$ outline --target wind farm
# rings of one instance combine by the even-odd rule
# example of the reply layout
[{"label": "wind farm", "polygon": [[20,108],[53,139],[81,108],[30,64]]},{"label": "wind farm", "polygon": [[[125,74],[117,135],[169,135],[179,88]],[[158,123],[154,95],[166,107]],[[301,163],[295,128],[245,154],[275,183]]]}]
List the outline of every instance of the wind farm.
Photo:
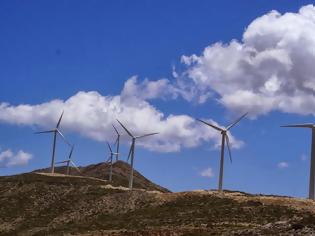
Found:
[{"label": "wind farm", "polygon": [[[62,234],[69,232],[79,235],[91,232],[96,235],[102,233],[109,234],[114,231],[119,235],[124,235],[136,232],[151,235],[163,235],[178,232],[182,235],[188,234],[192,235],[209,234],[226,235],[232,233],[238,235],[248,234],[257,235],[271,234],[277,235],[283,232],[295,233],[301,235],[310,235],[315,232],[315,213],[314,190],[315,175],[314,136],[315,125],[311,123],[305,124],[282,125],[281,127],[296,128],[307,128],[312,130],[311,162],[309,176],[309,193],[308,200],[284,196],[253,194],[223,188],[224,170],[224,161],[226,149],[231,163],[233,145],[231,141],[232,132],[242,120],[248,124],[246,117],[251,115],[248,111],[225,127],[219,125],[206,119],[196,119],[195,127],[220,139],[220,150],[215,149],[212,153],[220,153],[218,183],[217,190],[210,189],[179,192],[172,192],[168,189],[152,182],[135,169],[136,145],[138,140],[150,141],[151,136],[164,137],[168,129],[152,130],[149,123],[140,122],[133,126],[124,124],[129,124],[128,120],[120,121],[119,117],[113,119],[109,135],[110,139],[101,141],[106,145],[106,157],[100,163],[83,166],[74,163],[74,146],[61,131],[62,120],[67,116],[71,116],[70,111],[63,109],[55,127],[50,130],[35,132],[35,134],[53,134],[53,141],[50,167],[19,175],[7,176],[0,177],[0,188],[5,190],[6,194],[0,198],[0,204],[4,207],[0,213],[0,217],[14,222],[18,216],[9,212],[22,212],[20,216],[28,226],[23,226],[19,223],[5,227],[0,223],[0,233],[12,235],[17,233],[34,235],[34,229],[40,227],[38,233],[47,235]],[[56,162],[57,138],[60,136],[66,145],[68,152],[65,158]],[[29,218],[26,210],[17,210],[18,202],[22,195],[26,200],[22,207],[26,209],[35,208],[32,212],[34,218]],[[57,208],[53,215],[47,214],[42,217],[41,208],[50,209],[52,205]],[[71,217],[74,223],[68,223],[65,230],[63,217]],[[135,221],[130,219],[140,217],[142,220]],[[42,208],[31,206],[32,202]],[[122,147],[129,151],[124,154]],[[165,224],[172,228],[166,230]],[[5,225],[11,224],[5,219]],[[75,202],[75,207],[68,203]],[[43,195],[47,196],[46,200],[42,199]],[[41,202],[49,202],[45,206]],[[54,222],[51,226],[46,222]],[[138,231],[143,227],[146,231]],[[148,221],[150,226],[144,226]],[[56,193],[59,197],[54,200]],[[116,128],[117,123],[121,129]],[[137,127],[137,132],[132,131]],[[197,225],[191,228],[191,224]]]},{"label": "wind farm", "polygon": [[[113,123],[112,126],[114,133],[111,140],[106,141],[108,158],[101,163],[88,166],[77,166],[73,160],[74,145],[69,142],[60,130],[62,120],[65,114],[63,110],[54,129],[45,131],[36,132],[35,134],[52,133],[53,137],[52,161],[50,169],[42,169],[19,176],[18,179],[23,179],[23,182],[34,183],[38,181],[60,186],[65,183],[77,187],[66,190],[69,199],[73,197],[69,192],[73,191],[77,193],[83,190],[84,186],[93,186],[100,190],[116,195],[125,195],[129,192],[133,193],[136,198],[143,198],[142,194],[145,193],[144,202],[148,199],[149,195],[156,194],[155,198],[162,198],[167,202],[171,201],[174,206],[181,205],[180,201],[177,196],[173,201],[175,195],[185,199],[189,205],[194,205],[196,201],[201,201],[203,206],[208,205],[212,210],[224,203],[211,204],[220,200],[229,201],[230,207],[238,209],[236,215],[247,214],[240,210],[245,205],[253,211],[261,206],[268,205],[264,209],[265,213],[260,215],[259,219],[264,221],[273,217],[278,218],[273,215],[276,203],[282,218],[286,215],[284,226],[279,227],[277,222],[271,224],[252,227],[250,232],[237,225],[237,230],[230,226],[223,228],[229,232],[235,232],[242,234],[246,232],[257,233],[268,233],[277,234],[282,231],[290,232],[292,224],[297,225],[295,231],[301,234],[313,233],[313,223],[304,223],[305,216],[312,222],[315,213],[314,190],[315,175],[314,168],[314,135],[315,125],[311,123],[301,124],[282,125],[281,127],[292,128],[308,128],[312,130],[312,138],[311,161],[309,176],[309,202],[305,200],[297,200],[284,196],[271,196],[258,194],[251,194],[223,189],[224,161],[226,146],[231,164],[233,160],[232,156],[231,131],[244,119],[251,114],[246,112],[227,126],[223,127],[205,119],[196,119],[197,124],[204,130],[220,136],[221,145],[220,150],[218,185],[217,190],[202,190],[186,192],[173,193],[169,190],[153,183],[135,170],[134,166],[136,143],[138,139],[148,138],[155,135],[164,136],[164,132],[151,132],[137,135],[117,118],[116,121],[125,132],[124,136]],[[69,149],[69,153],[66,159],[61,161],[55,161],[57,135],[61,136]],[[226,232],[221,229],[206,227],[181,231],[183,226],[175,230],[182,233],[187,232],[197,236],[199,231],[205,233],[216,232],[220,234]],[[237,219],[238,224],[248,224],[254,222],[247,217]],[[18,180],[14,177],[7,177],[3,180],[0,176],[0,183],[10,183]],[[193,210],[186,206],[182,210],[201,214],[203,207]],[[121,152],[121,143],[123,139],[123,146],[128,146],[128,154],[124,157]],[[206,220],[216,221],[209,213],[202,213],[202,217]],[[163,202],[158,201],[153,204],[162,205],[162,208],[155,208],[149,211],[156,212],[163,211]],[[116,209],[122,202],[111,202],[106,204],[114,205]],[[112,228],[106,225],[98,228],[96,232],[102,229]],[[91,203],[88,208],[92,209],[95,207],[95,203]],[[126,221],[121,225],[114,225],[119,228],[124,227]],[[77,232],[77,226],[73,226],[72,232]],[[151,229],[147,232],[154,234],[156,229]],[[186,220],[182,216],[178,216],[179,221]],[[118,235],[123,235],[128,231],[120,231]],[[219,216],[220,222],[224,219],[223,215]],[[128,223],[138,227],[136,222]],[[178,211],[172,208],[166,208],[171,211]],[[302,221],[289,219],[300,219],[303,214]],[[165,217],[161,212],[156,215]],[[144,220],[149,216],[141,215]],[[255,205],[247,205],[251,202],[255,202]],[[100,191],[97,196],[104,196]],[[123,214],[117,209],[117,214]],[[222,213],[222,209],[215,211]],[[241,205],[235,205],[234,201]],[[295,211],[291,212],[291,206]],[[193,218],[190,222],[196,222]],[[178,223],[170,223],[174,226]],[[71,172],[72,167],[75,171]],[[131,140],[130,144],[127,139]],[[147,126],[144,130],[148,130]],[[113,217],[117,217],[114,213]]]},{"label": "wind farm", "polygon": [[112,0],[20,1],[0,1],[0,236],[184,236],[315,235],[315,3],[310,0],[255,1],[178,1],[116,1]]}]

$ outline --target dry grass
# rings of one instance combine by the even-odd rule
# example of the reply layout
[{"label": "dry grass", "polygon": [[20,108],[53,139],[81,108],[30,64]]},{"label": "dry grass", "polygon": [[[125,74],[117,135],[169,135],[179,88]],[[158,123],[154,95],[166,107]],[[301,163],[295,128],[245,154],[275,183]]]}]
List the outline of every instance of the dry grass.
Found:
[{"label": "dry grass", "polygon": [[163,193],[159,191],[149,191],[142,189],[137,189],[130,191],[125,187],[109,185],[108,181],[90,177],[66,176],[59,174],[32,173],[8,177],[0,177],[0,235],[269,235],[309,235],[315,232],[314,202],[308,200],[274,196],[253,195],[239,192],[229,192],[219,193],[215,191],[198,191],[175,193]]}]

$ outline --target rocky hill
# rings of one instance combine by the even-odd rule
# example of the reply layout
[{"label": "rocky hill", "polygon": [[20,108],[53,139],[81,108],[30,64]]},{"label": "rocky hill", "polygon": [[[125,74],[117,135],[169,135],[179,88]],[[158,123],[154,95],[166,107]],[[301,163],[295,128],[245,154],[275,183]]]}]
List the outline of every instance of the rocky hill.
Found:
[{"label": "rocky hill", "polygon": [[[75,168],[71,168],[70,174],[75,176],[80,175],[78,176],[92,177],[105,180],[109,180],[109,167],[110,167],[108,163],[97,163],[99,164],[94,164],[83,167],[77,167],[81,170],[78,172]],[[111,185],[116,186],[128,187],[130,170],[130,165],[123,161],[118,161],[113,164],[113,174],[112,181]],[[155,190],[163,192],[170,192],[169,190],[158,185],[152,182],[139,173],[138,171],[134,170],[134,187],[149,190]],[[55,173],[64,174],[66,173],[66,166],[61,166],[59,167],[55,167]],[[33,171],[34,172],[42,172],[49,173],[51,169],[47,168]]]},{"label": "rocky hill", "polygon": [[194,191],[190,192],[168,193],[138,189],[131,191],[123,187],[113,187],[106,181],[91,177],[67,176],[60,174],[53,175],[46,173],[29,173],[20,175],[0,177],[0,235],[58,235],[79,235],[83,236],[102,235],[198,235],[310,235],[315,234],[315,202],[307,200],[275,196],[254,195],[238,192]]}]

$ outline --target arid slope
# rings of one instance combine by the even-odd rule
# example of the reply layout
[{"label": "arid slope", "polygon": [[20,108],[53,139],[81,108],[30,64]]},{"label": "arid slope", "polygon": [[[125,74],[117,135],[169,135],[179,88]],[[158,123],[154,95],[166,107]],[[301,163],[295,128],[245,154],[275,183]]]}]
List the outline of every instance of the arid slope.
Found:
[{"label": "arid slope", "polygon": [[222,195],[215,191],[199,191],[175,193],[166,193],[137,189],[131,191],[123,187],[113,187],[106,181],[90,177],[65,176],[61,174],[52,175],[45,173],[30,173],[14,176],[0,177],[0,235],[121,235],[310,235],[315,232],[315,203],[307,200],[273,196],[253,195],[237,192],[231,192],[225,191]]},{"label": "arid slope", "polygon": [[[99,164],[94,164],[83,167],[79,167],[81,174],[75,168],[71,168],[70,175],[78,175],[88,177],[94,177],[99,179],[108,180],[109,178],[109,163],[97,163]],[[122,161],[118,161],[113,164],[113,175],[112,180],[114,181],[110,184],[114,186],[119,186],[128,187],[129,176],[130,172],[130,165],[127,163]],[[139,173],[138,171],[134,170],[134,187],[149,190],[157,190],[163,192],[169,192],[169,190],[158,185],[152,182]],[[66,166],[55,167],[55,172],[57,173],[66,174]],[[46,169],[36,170],[33,172],[45,172],[49,173],[51,169],[47,168]]]}]

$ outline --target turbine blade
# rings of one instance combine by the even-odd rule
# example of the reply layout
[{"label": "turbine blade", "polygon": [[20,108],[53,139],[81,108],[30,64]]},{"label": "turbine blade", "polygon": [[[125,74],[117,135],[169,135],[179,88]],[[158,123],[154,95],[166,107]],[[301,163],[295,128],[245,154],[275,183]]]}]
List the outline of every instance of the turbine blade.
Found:
[{"label": "turbine blade", "polygon": [[81,174],[82,172],[81,171],[72,160],[70,161],[74,168]]},{"label": "turbine blade", "polygon": [[127,160],[128,163],[131,156],[132,151],[134,144],[132,144],[130,148]]},{"label": "turbine blade", "polygon": [[314,124],[309,124],[311,123],[307,124],[297,124],[283,125],[279,127],[286,127],[301,128],[311,128],[315,127]]},{"label": "turbine blade", "polygon": [[231,163],[232,163],[232,157],[230,144],[229,137],[230,136],[226,135],[226,139],[228,150]]},{"label": "turbine blade", "polygon": [[118,142],[118,136],[115,141],[114,146],[116,146]]},{"label": "turbine blade", "polygon": [[117,135],[120,135],[118,131],[114,125],[112,125]]},{"label": "turbine blade", "polygon": [[248,113],[247,111],[245,114],[244,114],[231,124],[225,129],[228,130],[232,128],[234,126],[239,122],[240,122],[240,120],[244,118]]},{"label": "turbine blade", "polygon": [[159,134],[157,133],[151,133],[143,135],[134,137],[138,139],[139,138],[141,138],[154,135]]},{"label": "turbine blade", "polygon": [[70,160],[72,156],[74,148],[74,145],[72,145],[70,153],[68,159]]},{"label": "turbine blade", "polygon": [[56,129],[56,130],[58,133],[69,146],[72,146],[66,139],[59,129]]},{"label": "turbine blade", "polygon": [[57,130],[50,130],[48,131],[43,131],[33,133],[35,134],[39,134],[48,133],[52,133],[56,131]]},{"label": "turbine blade", "polygon": [[62,113],[58,121],[56,128],[58,129],[60,125],[61,121],[63,117],[64,111],[62,111]]},{"label": "turbine blade", "polygon": [[110,144],[107,142],[108,147],[111,153],[112,153],[112,150]]},{"label": "turbine blade", "polygon": [[109,157],[105,162],[105,164],[109,163],[111,158],[111,156],[109,156]]},{"label": "turbine blade", "polygon": [[55,164],[60,164],[70,162],[67,160],[65,161],[55,162]]},{"label": "turbine blade", "polygon": [[124,125],[117,119],[117,120],[119,123],[128,134],[129,136],[134,137]]},{"label": "turbine blade", "polygon": [[223,129],[214,125],[199,119],[196,119],[199,121],[215,129],[219,131],[225,131]]}]

